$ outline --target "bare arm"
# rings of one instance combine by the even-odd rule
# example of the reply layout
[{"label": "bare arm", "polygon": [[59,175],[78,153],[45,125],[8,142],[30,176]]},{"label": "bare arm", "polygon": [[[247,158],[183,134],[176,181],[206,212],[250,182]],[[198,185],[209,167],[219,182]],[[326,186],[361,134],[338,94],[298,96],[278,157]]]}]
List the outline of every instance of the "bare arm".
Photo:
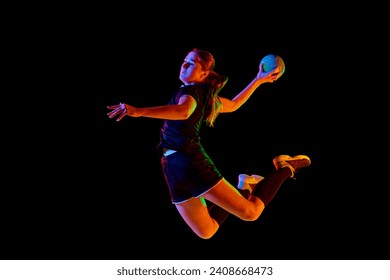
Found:
[{"label": "bare arm", "polygon": [[220,97],[222,104],[220,111],[222,113],[227,113],[235,111],[243,105],[250,97],[261,84],[267,83],[271,83],[277,80],[281,75],[278,67],[271,72],[265,74],[262,70],[262,65],[259,66],[259,71],[256,77],[248,84],[246,88],[245,88],[231,100],[224,97]]},{"label": "bare arm", "polygon": [[147,107],[140,108],[132,106],[127,104],[121,103],[118,105],[107,106],[107,108],[113,110],[107,114],[109,118],[113,118],[117,116],[117,121],[120,121],[124,116],[139,117],[143,117],[163,119],[174,120],[183,120],[188,118],[192,114],[196,107],[196,103],[195,99],[191,96],[187,95],[183,95],[179,100],[178,104]]}]

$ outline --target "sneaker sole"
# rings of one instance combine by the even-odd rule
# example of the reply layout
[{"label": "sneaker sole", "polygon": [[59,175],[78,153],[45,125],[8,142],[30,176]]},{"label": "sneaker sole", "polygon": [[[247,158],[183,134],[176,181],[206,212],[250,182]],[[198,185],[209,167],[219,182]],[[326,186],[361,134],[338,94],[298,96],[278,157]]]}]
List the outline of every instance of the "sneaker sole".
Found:
[{"label": "sneaker sole", "polygon": [[280,162],[284,162],[282,161],[288,162],[292,162],[296,161],[301,160],[307,161],[307,165],[305,166],[309,166],[311,163],[311,161],[309,157],[304,155],[297,155],[292,157],[288,155],[282,155],[275,157],[273,160],[274,165],[276,165]]}]

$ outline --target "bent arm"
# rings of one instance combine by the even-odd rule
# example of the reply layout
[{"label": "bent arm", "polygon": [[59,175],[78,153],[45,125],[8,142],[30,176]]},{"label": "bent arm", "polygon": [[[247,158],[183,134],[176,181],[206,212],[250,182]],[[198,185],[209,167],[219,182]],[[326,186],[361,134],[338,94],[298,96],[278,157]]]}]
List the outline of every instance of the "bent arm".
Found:
[{"label": "bent arm", "polygon": [[272,83],[278,79],[281,75],[280,69],[278,67],[272,71],[265,74],[262,69],[262,65],[259,66],[259,71],[256,77],[238,94],[231,100],[223,97],[220,97],[222,104],[220,108],[220,113],[225,113],[234,112],[244,104],[261,84],[268,83]]},{"label": "bent arm", "polygon": [[262,80],[260,80],[256,78],[243,90],[232,99],[231,100],[224,97],[220,97],[220,99],[222,103],[220,110],[221,113],[227,113],[236,111],[239,108],[244,104],[258,87],[262,84]]}]

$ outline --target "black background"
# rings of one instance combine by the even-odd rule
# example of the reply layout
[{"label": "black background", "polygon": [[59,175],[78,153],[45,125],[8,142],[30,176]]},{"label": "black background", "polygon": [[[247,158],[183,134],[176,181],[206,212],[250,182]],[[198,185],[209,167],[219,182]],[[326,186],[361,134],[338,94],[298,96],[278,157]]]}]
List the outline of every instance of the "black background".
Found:
[{"label": "black background", "polygon": [[[338,40],[338,35],[313,14],[294,20],[281,21],[280,13],[266,20],[262,14],[220,13],[221,19],[203,12],[202,16],[190,9],[176,15],[171,25],[166,17],[144,16],[135,21],[132,16],[93,12],[63,40],[58,39],[56,57],[63,76],[61,80],[51,80],[52,97],[41,97],[55,102],[39,107],[34,120],[27,118],[22,122],[34,130],[25,135],[25,145],[19,149],[24,161],[10,164],[18,173],[4,198],[4,242],[3,259],[373,259],[388,258],[389,234],[386,224],[388,218],[382,181],[379,185],[369,167],[375,165],[363,158],[364,151],[378,148],[361,140],[361,114],[350,110],[350,90],[356,83],[356,77],[335,71],[337,67],[348,65],[347,69],[353,69],[354,56],[350,52],[353,44]],[[187,52],[195,47],[212,51],[216,60],[216,71],[229,77],[229,81],[221,95],[232,98],[255,77],[261,58],[270,53],[279,54],[285,60],[286,72],[276,83],[261,85],[246,104],[238,112],[219,116],[214,128],[203,128],[203,143],[207,151],[226,178],[234,185],[240,173],[265,175],[273,170],[272,157],[281,154],[304,154],[310,156],[313,165],[297,173],[296,180],[287,181],[257,222],[244,222],[232,216],[228,218],[214,237],[209,240],[199,239],[183,221],[172,204],[161,171],[156,148],[161,120],[144,118],[126,118],[119,122],[108,118],[106,106],[125,102],[139,107],[165,104],[180,84],[178,77],[180,66]],[[41,126],[45,136],[39,137]],[[371,127],[363,132],[369,136]]]}]

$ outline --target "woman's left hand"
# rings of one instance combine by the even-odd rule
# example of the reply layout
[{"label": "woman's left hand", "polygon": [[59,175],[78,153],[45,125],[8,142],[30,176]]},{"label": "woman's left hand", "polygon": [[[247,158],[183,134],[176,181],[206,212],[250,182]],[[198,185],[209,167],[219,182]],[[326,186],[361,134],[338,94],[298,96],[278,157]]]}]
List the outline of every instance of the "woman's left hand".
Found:
[{"label": "woman's left hand", "polygon": [[272,83],[278,79],[282,74],[282,73],[279,67],[277,67],[273,70],[269,72],[264,72],[263,70],[263,66],[264,62],[262,62],[259,67],[259,71],[256,78],[259,79],[263,80],[263,83],[267,83],[268,82]]}]

